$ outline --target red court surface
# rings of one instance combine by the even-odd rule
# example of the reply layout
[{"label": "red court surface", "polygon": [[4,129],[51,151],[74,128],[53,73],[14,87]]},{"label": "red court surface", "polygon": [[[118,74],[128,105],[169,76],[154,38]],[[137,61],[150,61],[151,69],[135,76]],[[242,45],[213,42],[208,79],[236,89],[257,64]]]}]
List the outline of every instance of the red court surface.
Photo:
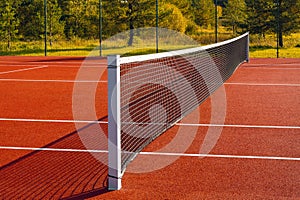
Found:
[{"label": "red court surface", "polygon": [[[212,121],[213,111],[220,103],[213,104],[213,99],[218,99],[221,90],[217,91],[196,110],[145,148],[128,167],[122,179],[122,189],[118,191],[107,191],[107,165],[101,161],[107,161],[107,138],[96,138],[94,130],[101,130],[107,135],[107,81],[106,62],[104,58],[85,60],[77,57],[0,57],[0,154],[0,199],[7,199],[300,199],[300,59],[251,59],[249,63],[242,64],[224,85],[226,93],[225,100],[226,111],[224,121]],[[176,140],[180,141],[175,148],[186,145],[185,151],[177,152],[171,148],[167,151],[157,151]],[[77,99],[81,100],[79,105],[73,102]],[[76,90],[79,84],[82,90]],[[200,119],[195,121],[200,114]]]}]

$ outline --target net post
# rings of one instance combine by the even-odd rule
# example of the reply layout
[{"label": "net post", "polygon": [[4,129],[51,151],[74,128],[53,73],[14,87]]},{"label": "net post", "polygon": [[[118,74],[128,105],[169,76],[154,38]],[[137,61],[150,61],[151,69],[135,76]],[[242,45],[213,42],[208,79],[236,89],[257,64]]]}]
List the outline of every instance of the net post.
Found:
[{"label": "net post", "polygon": [[117,190],[121,189],[121,180],[122,176],[121,167],[121,137],[120,114],[120,65],[119,61],[120,59],[120,55],[110,55],[107,57],[108,67],[108,190]]},{"label": "net post", "polygon": [[249,60],[249,56],[250,48],[249,50],[250,42],[250,35],[248,31],[247,33],[247,39],[246,54],[246,61],[248,64]]}]

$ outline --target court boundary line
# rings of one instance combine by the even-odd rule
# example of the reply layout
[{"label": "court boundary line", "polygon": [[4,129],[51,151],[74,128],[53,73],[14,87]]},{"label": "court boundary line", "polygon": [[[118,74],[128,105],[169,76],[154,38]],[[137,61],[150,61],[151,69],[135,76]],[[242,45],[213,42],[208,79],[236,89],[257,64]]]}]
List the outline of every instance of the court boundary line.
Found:
[{"label": "court boundary line", "polygon": [[96,82],[101,83],[106,83],[109,81],[103,80],[97,80],[99,81],[93,80],[56,80],[52,79],[54,80],[42,79],[1,79],[0,77],[0,81],[2,82],[6,82],[4,81],[9,82],[50,82],[67,83],[98,83]]},{"label": "court boundary line", "polygon": [[[186,123],[182,123],[178,122],[180,123],[175,123],[176,126],[189,126],[208,127],[223,127],[242,128],[256,128],[275,129],[300,129],[300,126],[296,126],[278,125],[251,125],[231,124],[208,124],[202,123],[196,124]],[[61,119],[34,119],[14,118],[0,118],[0,121],[6,121],[25,122],[38,122],[57,123],[81,123],[100,124],[108,124],[108,122],[107,121],[87,120],[71,120],[65,119],[67,120]]]},{"label": "court boundary line", "polygon": [[65,119],[67,120],[61,119],[33,119],[15,118],[0,118],[0,121],[7,121],[24,122],[37,122],[54,123],[80,123],[97,124],[108,124],[108,122],[106,121],[88,120],[71,120]]},{"label": "court boundary line", "polygon": [[242,67],[242,68],[246,69],[244,68],[251,69],[255,69],[270,70],[300,70],[300,67],[298,68],[299,67],[295,68],[297,67],[293,68],[287,68],[273,67],[269,66],[271,67],[261,66],[262,67],[258,66],[254,67],[248,66],[249,67],[246,66]]},{"label": "court boundary line", "polygon": [[176,125],[183,126],[190,126],[207,127],[223,127],[240,128],[256,128],[273,129],[300,129],[300,126],[294,126],[276,125],[248,125],[230,124],[199,124],[201,123],[197,124],[182,123],[178,122],[180,123],[176,123]]},{"label": "court boundary line", "polygon": [[45,65],[40,66],[34,67],[22,69],[12,70],[8,71],[0,72],[0,75],[12,73],[26,71],[38,69],[46,68],[49,66]]},{"label": "court boundary line", "polygon": [[[58,80],[52,79],[53,80],[47,79],[13,79],[7,78],[1,79],[0,77],[0,82],[49,82],[68,83],[106,83],[109,81],[105,80],[97,80],[99,81],[93,80],[62,80],[56,79]],[[224,83],[224,85],[236,85],[255,86],[277,86],[294,87],[300,87],[300,84],[289,84],[271,83],[250,83],[232,82],[227,82],[229,83]]]},{"label": "court boundary line", "polygon": [[224,85],[238,85],[253,86],[279,86],[294,87],[300,87],[300,84],[282,84],[278,83],[280,84],[274,83],[244,83],[234,82],[230,82],[228,83],[224,83]]},{"label": "court boundary line", "polygon": [[[281,160],[296,161],[300,161],[300,158],[294,157],[289,157],[269,156],[249,156],[241,155],[211,154],[199,154],[183,153],[179,153],[159,152],[140,152],[139,155],[160,156],[170,156],[191,157],[196,157],[203,158],[201,157],[214,158],[221,158],[242,159],[251,159],[272,160]],[[66,152],[87,153],[108,153],[108,150],[92,150],[76,149],[72,149],[52,148],[44,148],[26,147],[22,147],[4,146],[0,146],[0,149],[5,150],[17,150],[38,151],[45,151],[62,152]]]},{"label": "court boundary line", "polygon": [[[44,61],[30,62],[18,62],[10,61],[12,62],[6,61],[8,62],[1,62],[0,60],[0,66],[7,66],[7,65],[11,66],[18,65],[18,66],[23,65],[25,66],[39,64],[37,65],[46,64],[54,64],[52,65],[59,64],[57,65],[62,64],[78,64],[79,66],[84,63],[86,63],[88,65],[107,65],[106,63],[102,63],[92,62],[84,60],[80,61],[82,62],[77,61],[79,62],[62,62],[48,61],[42,62]],[[60,67],[59,65],[58,67]],[[64,67],[63,65],[62,67]],[[71,65],[70,67],[72,67]]]},{"label": "court boundary line", "polygon": [[296,66],[300,66],[300,62],[298,63],[277,63],[279,64],[275,63],[271,63],[265,64],[267,63],[260,63],[262,64],[258,63],[251,63],[251,61],[250,59],[250,63],[247,63],[242,66],[291,66],[295,65]]},{"label": "court boundary line", "polygon": [[[83,64],[72,66],[62,66],[63,63],[55,65],[55,63],[53,63],[46,65],[50,68],[79,68],[83,67],[84,68],[107,68],[107,64],[100,64],[96,65],[95,63],[95,65],[89,64]],[[27,67],[31,66],[36,67],[36,66],[40,66],[42,65],[28,64],[29,65],[21,64],[12,64],[10,65],[0,64],[0,68],[3,68],[8,67],[6,68],[15,67]]]}]

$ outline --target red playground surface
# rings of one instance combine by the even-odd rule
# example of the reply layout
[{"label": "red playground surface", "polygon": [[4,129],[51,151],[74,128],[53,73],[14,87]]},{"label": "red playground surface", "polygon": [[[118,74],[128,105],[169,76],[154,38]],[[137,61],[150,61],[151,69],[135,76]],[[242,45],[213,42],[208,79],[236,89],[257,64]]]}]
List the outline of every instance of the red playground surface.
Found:
[{"label": "red playground surface", "polygon": [[[107,165],[99,160],[107,160],[107,140],[95,138],[90,141],[89,149],[82,141],[83,133],[93,137],[93,133],[85,130],[100,129],[107,133],[107,65],[105,57],[87,61],[82,57],[0,57],[0,168],[0,199],[7,199],[209,199],[300,199],[300,59],[250,59],[250,62],[240,65],[233,75],[224,85],[226,93],[226,116],[223,124],[215,124],[211,122],[212,104],[210,97],[185,119],[159,137],[144,149],[129,165],[122,179],[122,189],[118,191],[107,191]],[[74,95],[86,95],[74,93],[77,84],[81,84],[88,89],[92,83],[97,85],[93,99],[97,123],[91,123],[90,118],[74,119]],[[178,133],[179,129],[188,135],[193,130],[197,131],[186,152],[175,155],[162,152],[157,154],[151,153],[168,144]],[[221,131],[213,149],[204,156],[200,150],[204,143],[209,129]],[[154,168],[158,161],[172,160],[175,156],[179,157],[162,168],[143,173],[149,166]],[[83,68],[91,75],[101,72],[101,76],[96,79],[84,79],[78,75]],[[188,123],[197,115],[201,118],[195,123]],[[213,95],[219,95],[217,90]],[[102,149],[97,148],[100,143]],[[141,162],[144,158],[147,162]]]}]

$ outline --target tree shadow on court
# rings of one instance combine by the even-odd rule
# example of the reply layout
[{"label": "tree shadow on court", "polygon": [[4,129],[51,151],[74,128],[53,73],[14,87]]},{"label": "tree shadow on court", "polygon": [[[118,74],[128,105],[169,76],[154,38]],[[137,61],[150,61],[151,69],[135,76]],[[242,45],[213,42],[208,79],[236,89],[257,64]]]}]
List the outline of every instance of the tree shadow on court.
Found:
[{"label": "tree shadow on court", "polygon": [[[97,159],[91,154],[87,152],[73,152],[67,151],[63,152],[55,151],[34,151],[0,168],[1,173],[0,194],[1,198],[8,199],[64,199],[69,200],[84,199],[108,192],[107,185],[107,179],[108,167]],[[77,131],[75,131],[43,147],[44,148],[71,149],[85,149],[78,134],[82,130],[90,128],[93,126],[101,126],[102,129],[107,132],[107,124],[89,124]],[[97,157],[107,161],[107,153],[100,153]],[[105,120],[105,118],[99,119],[99,121]],[[103,143],[107,143],[107,141],[103,141]]]}]

